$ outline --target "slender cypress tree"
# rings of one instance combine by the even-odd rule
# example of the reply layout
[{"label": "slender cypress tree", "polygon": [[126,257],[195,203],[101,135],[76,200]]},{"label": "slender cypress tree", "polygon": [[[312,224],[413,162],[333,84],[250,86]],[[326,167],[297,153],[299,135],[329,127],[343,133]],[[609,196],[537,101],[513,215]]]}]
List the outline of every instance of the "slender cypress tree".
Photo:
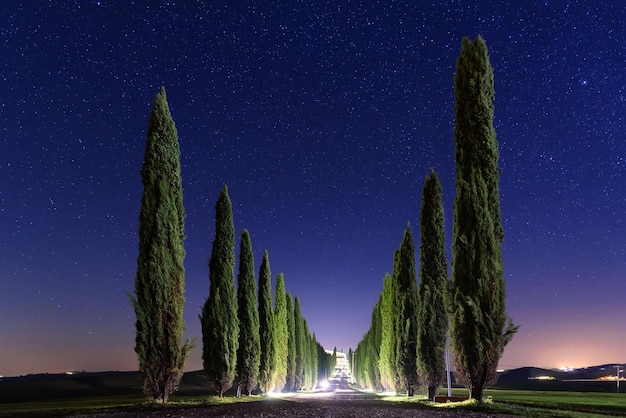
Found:
[{"label": "slender cypress tree", "polygon": [[185,252],[183,245],[185,212],[183,205],[183,197],[178,136],[166,99],[165,87],[156,96],[149,120],[144,160],[141,174],[144,187],[141,206],[139,229],[139,253],[134,295],[129,295],[136,314],[136,343],[135,350],[138,355],[139,370],[142,375],[144,394],[156,402],[167,402],[169,395],[177,389],[184,370],[184,365],[191,346],[190,340],[180,345],[184,327],[183,315],[184,299],[184,268],[183,263]]},{"label": "slender cypress tree", "polygon": [[296,359],[295,323],[294,308],[294,303],[291,296],[288,292],[286,295],[288,339],[288,348],[287,367],[285,391],[289,392],[294,391],[295,383]]},{"label": "slender cypress tree", "polygon": [[312,333],[310,342],[311,364],[311,386],[310,384],[311,389],[316,389],[318,382],[318,370],[319,362],[318,364],[317,343],[315,333]]},{"label": "slender cypress tree", "polygon": [[396,293],[398,310],[396,320],[396,367],[399,383],[405,388],[407,396],[413,396],[418,383],[417,368],[417,308],[418,298],[415,262],[415,249],[409,224],[407,225],[402,242],[399,249],[398,262],[395,272],[397,289]]},{"label": "slender cypress tree", "polygon": [[305,359],[304,346],[305,342],[304,325],[299,298],[296,295],[294,305],[294,315],[295,335],[296,357],[296,364],[294,380],[294,390],[297,391],[304,387],[304,363]]},{"label": "slender cypress tree", "polygon": [[234,279],[235,259],[234,249],[235,245],[234,229],[231,203],[226,184],[221,191],[216,204],[216,230],[209,262],[210,278],[210,292],[200,317],[203,337],[203,364],[209,382],[220,397],[231,387],[235,377],[235,369],[237,356],[239,325],[237,314],[237,303]]},{"label": "slender cypress tree", "polygon": [[[357,361],[360,361],[367,369],[367,373],[370,379],[370,388],[376,390],[382,389],[381,380],[381,376],[379,367],[382,332],[382,318],[381,314],[382,298],[382,294],[373,309],[372,316],[371,325],[368,337],[368,342],[365,353],[357,354]],[[365,354],[365,358],[360,360],[361,354]]]},{"label": "slender cypress tree", "polygon": [[[379,365],[381,384],[386,391],[396,391],[396,383],[397,377],[395,356],[396,352],[396,318],[397,306],[396,290],[397,288],[395,276],[387,274],[384,279],[381,309],[381,342],[379,354]],[[398,258],[397,250],[394,259]]]},{"label": "slender cypress tree", "polygon": [[455,197],[452,253],[453,257],[451,334],[456,361],[456,376],[468,389],[472,398],[482,402],[485,388],[495,383],[497,376],[497,365],[505,347],[517,330],[506,313],[501,246],[504,237],[499,204],[499,189],[498,148],[493,122],[494,109],[493,105],[494,91],[493,70],[489,61],[487,46],[479,35],[475,40],[463,39],[455,76],[455,129],[456,193]]},{"label": "slender cypress tree", "polygon": [[313,389],[313,365],[311,349],[311,337],[306,319],[303,319],[304,335],[303,358],[304,362],[304,388],[309,389]]},{"label": "slender cypress tree", "polygon": [[254,269],[254,259],[249,232],[245,228],[241,235],[240,246],[240,255],[237,296],[238,306],[238,315],[240,327],[236,369],[239,389],[250,395],[257,385],[260,357],[259,317],[257,308],[256,293],[256,283]]},{"label": "slender cypress tree", "polygon": [[286,292],[283,273],[277,275],[276,281],[275,296],[274,323],[274,376],[274,380],[275,390],[280,392],[284,389],[286,382],[288,355],[288,332],[286,296]]},{"label": "slender cypress tree", "polygon": [[260,269],[259,278],[258,306],[259,318],[259,328],[261,352],[259,371],[259,383],[262,391],[269,394],[273,389],[274,353],[274,314],[272,306],[271,287],[271,275],[269,259],[269,255],[266,249],[264,253]]},{"label": "slender cypress tree", "polygon": [[445,378],[445,355],[448,326],[448,319],[444,297],[447,291],[448,277],[445,247],[445,238],[442,188],[436,173],[431,168],[431,174],[426,177],[423,192],[420,222],[421,228],[419,301],[418,308],[418,336],[417,340],[418,362],[418,371],[423,384],[427,389],[427,398],[433,400],[437,389]]}]

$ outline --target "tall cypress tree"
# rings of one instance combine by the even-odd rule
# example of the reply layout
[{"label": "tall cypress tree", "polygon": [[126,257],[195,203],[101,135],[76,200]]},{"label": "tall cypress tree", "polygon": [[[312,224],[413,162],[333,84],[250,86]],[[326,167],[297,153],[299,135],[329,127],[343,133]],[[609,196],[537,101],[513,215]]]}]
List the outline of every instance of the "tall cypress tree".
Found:
[{"label": "tall cypress tree", "polygon": [[264,253],[260,269],[259,278],[258,306],[259,318],[259,328],[261,352],[259,371],[259,383],[263,392],[268,393],[273,390],[274,352],[274,314],[272,306],[271,285],[271,274],[269,260],[269,255],[266,249]]},{"label": "tall cypress tree", "polygon": [[286,383],[288,351],[288,329],[287,316],[286,293],[283,273],[277,275],[276,281],[275,296],[274,323],[274,361],[274,380],[275,390],[281,392],[284,388]]},{"label": "tall cypress tree", "polygon": [[256,285],[254,269],[254,259],[249,232],[244,229],[241,236],[240,245],[240,255],[237,296],[238,306],[238,315],[240,327],[237,357],[236,371],[239,388],[249,395],[256,388],[260,361],[259,318],[256,299]]},{"label": "tall cypress tree", "polygon": [[[386,391],[396,391],[396,382],[397,378],[396,365],[396,323],[397,301],[396,292],[397,288],[395,276],[387,274],[384,279],[381,301],[381,342],[379,354],[379,365],[381,385]],[[396,251],[394,258],[397,264],[398,251]]]},{"label": "tall cypress tree", "polygon": [[315,333],[312,333],[310,342],[311,364],[311,386],[310,384],[311,389],[315,389],[317,387],[319,375],[318,377],[318,370],[319,362],[318,364],[317,343]]},{"label": "tall cypress tree", "polygon": [[310,335],[307,321],[303,318],[304,339],[303,352],[303,374],[304,388],[309,389],[313,389],[313,365],[311,347],[311,333]]},{"label": "tall cypress tree", "polygon": [[294,315],[295,335],[296,357],[296,364],[294,380],[294,390],[297,391],[304,387],[304,381],[305,353],[304,348],[305,340],[304,321],[302,316],[299,298],[296,296],[294,304]]},{"label": "tall cypress tree", "polygon": [[226,184],[224,185],[217,200],[215,217],[216,227],[211,256],[209,260],[210,280],[210,292],[200,317],[203,337],[203,364],[209,382],[220,397],[231,387],[235,377],[235,369],[237,356],[239,325],[237,314],[236,292],[234,280],[235,258],[234,250],[235,242],[232,208]]},{"label": "tall cypress tree", "polygon": [[181,340],[184,328],[183,314],[184,298],[184,268],[183,263],[185,252],[183,245],[185,212],[183,205],[183,197],[178,136],[166,99],[165,87],[156,96],[149,120],[144,160],[141,175],[144,189],[142,198],[139,227],[139,251],[135,284],[135,293],[129,297],[136,313],[136,343],[135,350],[138,355],[139,369],[142,376],[144,393],[156,402],[167,402],[169,395],[177,389],[184,370],[184,365],[192,343],[188,341],[181,345]]},{"label": "tall cypress tree", "polygon": [[396,323],[396,367],[399,383],[405,388],[407,396],[413,396],[418,383],[417,368],[417,308],[418,299],[415,262],[415,248],[409,224],[407,226],[399,250],[397,266],[394,270],[397,288],[396,294],[398,307]]},{"label": "tall cypress tree", "polygon": [[294,303],[291,296],[288,292],[286,295],[288,340],[288,348],[287,367],[285,391],[294,391],[295,383],[296,359],[295,323],[294,308]]},{"label": "tall cypress tree", "polygon": [[443,208],[442,188],[436,173],[432,169],[430,175],[426,177],[423,190],[421,214],[420,219],[421,230],[420,261],[420,276],[418,314],[418,336],[417,340],[418,362],[418,369],[420,378],[427,389],[427,398],[432,400],[445,376],[445,355],[448,324],[448,318],[444,299],[447,289],[448,277],[445,247],[444,213]]},{"label": "tall cypress tree", "polygon": [[501,246],[504,237],[499,204],[499,189],[498,148],[493,122],[494,109],[493,105],[494,91],[493,71],[484,40],[479,35],[475,40],[463,39],[455,76],[455,130],[456,194],[455,198],[452,253],[453,257],[451,334],[456,361],[456,375],[470,391],[470,397],[482,402],[485,388],[495,383],[497,376],[497,365],[505,347],[517,330],[506,313]]}]

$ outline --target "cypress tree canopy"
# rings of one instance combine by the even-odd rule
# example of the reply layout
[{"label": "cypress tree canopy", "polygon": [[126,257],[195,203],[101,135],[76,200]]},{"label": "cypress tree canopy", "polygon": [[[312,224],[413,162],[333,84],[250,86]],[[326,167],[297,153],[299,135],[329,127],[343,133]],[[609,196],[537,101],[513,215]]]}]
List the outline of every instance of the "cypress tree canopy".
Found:
[{"label": "cypress tree canopy", "polygon": [[275,292],[274,327],[274,381],[275,389],[280,392],[285,388],[288,364],[289,337],[287,311],[286,292],[283,273],[277,275]]},{"label": "cypress tree canopy", "polygon": [[141,206],[139,229],[139,249],[137,275],[135,281],[135,294],[130,298],[136,314],[136,351],[138,355],[140,372],[144,381],[144,393],[157,402],[167,402],[169,395],[177,389],[183,373],[184,364],[191,346],[189,340],[181,346],[181,339],[184,327],[183,317],[184,295],[184,271],[183,262],[185,254],[183,245],[185,212],[183,206],[183,194],[180,170],[180,154],[177,131],[171,116],[164,87],[156,96],[149,120],[144,160],[141,175],[144,188]]},{"label": "cypress tree canopy", "polygon": [[266,393],[273,391],[274,349],[274,315],[272,306],[271,285],[271,275],[268,250],[265,250],[260,268],[259,279],[258,305],[259,319],[260,323],[259,328],[261,351],[259,373],[259,383],[262,390]]},{"label": "cypress tree canopy", "polygon": [[238,344],[239,323],[237,315],[237,305],[234,278],[235,259],[234,252],[234,229],[231,203],[226,184],[221,191],[216,204],[216,230],[209,262],[210,278],[210,292],[200,318],[202,326],[203,340],[203,363],[209,382],[220,397],[230,388],[235,377],[235,369]]},{"label": "cypress tree canopy", "polygon": [[479,35],[474,41],[464,38],[455,76],[455,123],[456,195],[454,209],[453,246],[452,310],[451,333],[456,362],[457,377],[466,385],[472,398],[482,401],[484,389],[497,380],[497,365],[505,347],[517,330],[506,313],[501,247],[503,236],[499,203],[499,191],[498,146],[493,125],[494,109],[493,105],[494,91],[493,72],[484,40]]},{"label": "cypress tree canopy", "polygon": [[448,318],[445,303],[445,296],[448,286],[448,274],[446,258],[443,202],[441,185],[435,171],[431,169],[431,174],[426,178],[423,190],[422,205],[420,220],[421,229],[420,264],[420,283],[418,293],[419,297],[417,350],[418,354],[418,368],[420,377],[427,389],[427,398],[432,400],[445,375],[445,355],[448,326]]},{"label": "cypress tree canopy", "polygon": [[256,285],[254,269],[254,260],[250,236],[245,228],[241,235],[240,246],[240,256],[237,294],[239,323],[240,327],[237,355],[237,377],[240,389],[244,390],[249,395],[256,388],[260,361],[259,319],[256,303]]}]

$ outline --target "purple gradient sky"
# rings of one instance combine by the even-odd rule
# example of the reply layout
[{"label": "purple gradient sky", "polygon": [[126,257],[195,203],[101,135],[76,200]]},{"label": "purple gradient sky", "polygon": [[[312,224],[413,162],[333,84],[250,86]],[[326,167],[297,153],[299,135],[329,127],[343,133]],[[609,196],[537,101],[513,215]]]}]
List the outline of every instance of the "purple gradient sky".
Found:
[{"label": "purple gradient sky", "polygon": [[[504,354],[500,366],[576,366],[625,361],[624,304],[626,297],[626,180],[626,142],[624,120],[626,113],[626,10],[621,1],[403,2],[307,1],[237,2],[93,1],[5,1],[0,8],[0,123],[3,143],[0,162],[0,375],[77,370],[131,370],[137,367],[134,345],[134,315],[125,292],[132,291],[136,266],[138,215],[142,190],[140,176],[147,122],[154,96],[164,84],[180,138],[186,219],[187,335],[201,337],[198,315],[209,290],[207,261],[213,238],[215,202],[222,184],[228,183],[238,236],[244,227],[250,231],[258,269],[263,249],[268,248],[273,276],[283,271],[289,293],[299,296],[311,329],[325,347],[354,348],[369,326],[371,313],[408,220],[418,241],[422,184],[431,166],[437,170],[443,185],[447,235],[450,242],[454,191],[453,78],[462,36],[483,35],[488,45],[496,79],[495,122],[500,148],[502,212],[506,233],[503,249],[509,313],[522,328]],[[194,350],[187,369],[201,368],[201,349]]]}]

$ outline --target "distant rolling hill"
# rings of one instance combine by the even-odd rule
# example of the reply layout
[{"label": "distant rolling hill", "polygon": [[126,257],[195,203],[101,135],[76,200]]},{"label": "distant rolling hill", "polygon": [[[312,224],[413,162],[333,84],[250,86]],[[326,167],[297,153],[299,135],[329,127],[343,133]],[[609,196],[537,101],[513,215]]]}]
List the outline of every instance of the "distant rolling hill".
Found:
[{"label": "distant rolling hill", "polygon": [[[526,367],[504,371],[500,374],[497,382],[493,388],[512,389],[545,390],[574,391],[607,392],[616,392],[616,380],[602,380],[601,378],[609,376],[612,377],[616,375],[616,370],[615,365],[600,365],[585,368],[575,369],[568,371],[530,367]],[[626,382],[622,382],[622,388],[626,393]]]}]

